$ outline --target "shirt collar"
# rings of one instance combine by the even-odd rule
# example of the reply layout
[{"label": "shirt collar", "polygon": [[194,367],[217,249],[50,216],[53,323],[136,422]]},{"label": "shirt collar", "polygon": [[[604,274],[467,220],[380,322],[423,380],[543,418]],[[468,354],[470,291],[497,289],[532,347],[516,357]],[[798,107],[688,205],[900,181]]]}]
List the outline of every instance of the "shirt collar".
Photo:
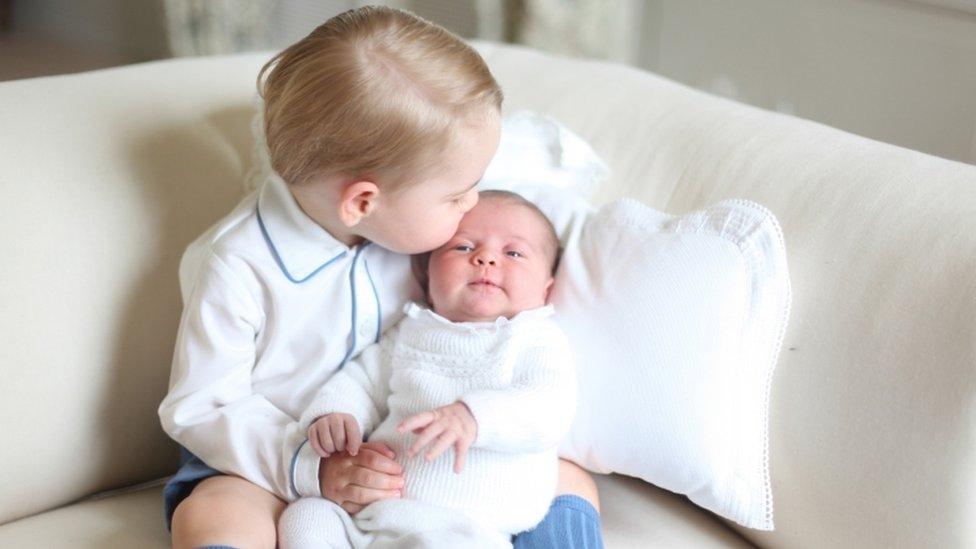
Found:
[{"label": "shirt collar", "polygon": [[495,321],[475,322],[453,322],[439,315],[429,308],[420,305],[414,302],[410,302],[405,305],[403,310],[406,316],[420,321],[445,325],[455,327],[462,330],[468,330],[490,328],[498,328],[507,324],[514,324],[531,320],[547,318],[554,314],[554,308],[551,303],[537,308],[525,310],[518,313],[510,319],[500,315]]},{"label": "shirt collar", "polygon": [[264,183],[259,193],[257,205],[257,217],[264,238],[283,273],[290,281],[297,283],[304,282],[336,260],[350,252],[350,248],[339,241],[305,214],[298,205],[286,184],[278,175],[272,172]]}]

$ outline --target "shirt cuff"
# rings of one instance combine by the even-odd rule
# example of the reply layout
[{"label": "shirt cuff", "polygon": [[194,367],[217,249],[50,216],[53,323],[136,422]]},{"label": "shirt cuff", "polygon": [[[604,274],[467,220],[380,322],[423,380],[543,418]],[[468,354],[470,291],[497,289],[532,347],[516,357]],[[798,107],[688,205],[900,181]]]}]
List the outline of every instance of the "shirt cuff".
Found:
[{"label": "shirt cuff", "polygon": [[318,474],[321,459],[307,439],[299,447],[293,458],[291,471],[292,489],[297,497],[322,497]]}]

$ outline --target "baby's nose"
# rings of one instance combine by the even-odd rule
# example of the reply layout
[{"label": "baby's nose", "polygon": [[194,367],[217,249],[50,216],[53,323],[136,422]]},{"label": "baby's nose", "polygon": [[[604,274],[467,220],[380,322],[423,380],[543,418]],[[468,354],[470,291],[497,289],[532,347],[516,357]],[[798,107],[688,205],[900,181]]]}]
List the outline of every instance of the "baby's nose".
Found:
[{"label": "baby's nose", "polygon": [[479,254],[475,259],[477,265],[481,266],[488,265],[493,266],[496,264],[496,260],[492,257],[485,254]]}]

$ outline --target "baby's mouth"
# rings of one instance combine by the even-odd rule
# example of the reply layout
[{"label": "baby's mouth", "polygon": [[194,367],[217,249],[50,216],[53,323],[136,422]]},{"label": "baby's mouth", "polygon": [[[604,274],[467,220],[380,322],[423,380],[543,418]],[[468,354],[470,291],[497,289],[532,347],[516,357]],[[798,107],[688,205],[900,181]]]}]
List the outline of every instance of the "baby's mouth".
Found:
[{"label": "baby's mouth", "polygon": [[477,288],[486,289],[493,288],[498,289],[502,289],[500,285],[487,278],[479,278],[469,283],[469,287],[470,286]]}]

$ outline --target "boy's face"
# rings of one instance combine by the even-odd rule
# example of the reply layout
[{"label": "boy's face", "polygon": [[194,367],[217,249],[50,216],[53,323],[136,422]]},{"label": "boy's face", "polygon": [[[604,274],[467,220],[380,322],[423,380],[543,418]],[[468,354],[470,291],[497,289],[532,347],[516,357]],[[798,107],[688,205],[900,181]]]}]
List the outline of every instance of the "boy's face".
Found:
[{"label": "boy's face", "polygon": [[498,147],[500,136],[499,116],[492,117],[476,125],[465,125],[460,129],[458,139],[444,152],[442,169],[433,179],[417,184],[381,199],[376,211],[370,215],[363,232],[363,236],[392,251],[408,254],[430,251],[444,244],[455,232],[461,219],[478,201],[478,193],[474,187],[479,182]]},{"label": "boy's face", "polygon": [[503,200],[487,199],[479,203],[463,217],[455,235],[443,246],[433,251],[429,261],[429,296],[435,312],[452,321],[492,321],[501,316],[510,318],[519,312],[545,305],[553,282],[551,271],[555,250],[549,250],[549,229],[536,213],[521,205]]}]

